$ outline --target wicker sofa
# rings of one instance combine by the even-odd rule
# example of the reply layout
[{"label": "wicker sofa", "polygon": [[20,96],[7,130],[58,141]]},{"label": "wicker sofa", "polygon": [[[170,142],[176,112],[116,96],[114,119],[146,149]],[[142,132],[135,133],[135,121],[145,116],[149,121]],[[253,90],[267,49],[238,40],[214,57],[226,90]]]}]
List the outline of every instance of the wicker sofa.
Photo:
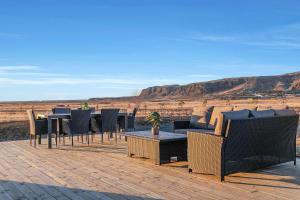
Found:
[{"label": "wicker sofa", "polygon": [[[224,176],[233,173],[243,171],[248,171],[276,164],[292,161],[296,164],[296,140],[297,128],[299,120],[299,115],[294,112],[278,111],[276,116],[266,116],[262,115],[255,117],[239,119],[237,118],[230,119],[225,117],[222,122],[218,122],[224,126],[219,129],[223,134],[212,134],[206,130],[188,131],[188,153],[189,171],[191,172],[216,175],[222,181],[224,181]],[[271,112],[261,112],[266,115]]]},{"label": "wicker sofa", "polygon": [[208,106],[204,108],[194,108],[192,115],[189,120],[184,120],[174,121],[173,124],[173,129],[174,133],[178,133],[185,134],[189,131],[197,131],[203,129],[213,132],[216,127],[217,123],[217,118],[219,117],[222,112],[235,111],[245,110],[246,109],[252,111],[263,111],[272,109],[275,110],[283,110],[288,109],[288,106],[283,104],[284,105],[265,106],[261,105],[257,105],[251,104],[253,105],[246,105],[224,106]]}]

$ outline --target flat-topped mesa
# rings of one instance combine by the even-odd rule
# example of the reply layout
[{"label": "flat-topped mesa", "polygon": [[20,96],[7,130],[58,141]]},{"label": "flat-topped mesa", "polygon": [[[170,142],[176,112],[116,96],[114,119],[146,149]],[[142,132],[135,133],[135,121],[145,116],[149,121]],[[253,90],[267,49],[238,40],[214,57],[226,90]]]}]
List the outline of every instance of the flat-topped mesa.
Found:
[{"label": "flat-topped mesa", "polygon": [[280,95],[290,93],[300,93],[300,72],[296,72],[287,74],[275,76],[242,77],[238,78],[227,78],[223,79],[204,82],[193,83],[185,85],[176,85],[156,86],[144,89],[139,96],[141,98],[178,98],[209,97],[240,96],[238,97],[247,96],[252,96],[263,95],[276,94]]}]

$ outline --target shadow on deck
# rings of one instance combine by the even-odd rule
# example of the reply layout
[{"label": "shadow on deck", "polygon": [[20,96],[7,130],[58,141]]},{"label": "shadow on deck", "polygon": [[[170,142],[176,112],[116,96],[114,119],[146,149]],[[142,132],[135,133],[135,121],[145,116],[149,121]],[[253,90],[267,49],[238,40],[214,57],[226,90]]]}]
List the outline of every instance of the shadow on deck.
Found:
[{"label": "shadow on deck", "polygon": [[225,177],[225,183],[220,183],[215,176],[198,174],[189,174],[187,168],[187,162],[178,162],[166,164],[159,166],[154,165],[146,159],[132,158],[127,157],[126,143],[122,140],[117,144],[112,141],[107,141],[102,145],[97,141],[90,145],[78,143],[72,148],[68,142],[65,146],[61,145],[48,150],[45,138],[42,144],[35,148],[29,145],[29,141],[22,141],[0,142],[0,199],[109,199],[215,199],[299,199],[300,193],[300,165],[294,166],[292,162],[274,166],[265,169],[247,173],[236,173]]}]

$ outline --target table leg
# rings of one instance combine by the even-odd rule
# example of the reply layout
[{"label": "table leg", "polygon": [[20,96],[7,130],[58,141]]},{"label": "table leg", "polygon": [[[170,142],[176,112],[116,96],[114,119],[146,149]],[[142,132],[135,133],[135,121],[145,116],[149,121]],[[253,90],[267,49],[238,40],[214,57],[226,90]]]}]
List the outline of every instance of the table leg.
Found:
[{"label": "table leg", "polygon": [[128,116],[126,114],[124,118],[125,122],[125,131],[128,131]]},{"label": "table leg", "polygon": [[51,144],[52,140],[52,136],[51,138],[52,132],[52,118],[50,117],[48,117],[48,148],[51,149],[52,147],[52,142]]},{"label": "table leg", "polygon": [[60,119],[57,119],[57,131],[56,129],[57,132],[56,133],[59,140],[59,145],[60,143],[61,130],[60,129],[62,128],[60,128],[62,124],[62,119],[58,118]]}]

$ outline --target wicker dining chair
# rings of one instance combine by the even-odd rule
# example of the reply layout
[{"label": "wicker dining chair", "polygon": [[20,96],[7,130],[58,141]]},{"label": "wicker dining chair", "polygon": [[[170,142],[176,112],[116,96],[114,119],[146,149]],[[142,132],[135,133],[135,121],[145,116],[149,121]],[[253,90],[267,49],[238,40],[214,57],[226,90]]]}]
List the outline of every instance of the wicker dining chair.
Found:
[{"label": "wicker dining chair", "polygon": [[[26,111],[29,119],[30,130],[29,133],[30,145],[32,145],[32,139],[34,139],[34,147],[36,147],[36,139],[38,139],[38,143],[41,144],[41,139],[43,134],[47,134],[48,132],[48,126],[47,119],[36,119],[35,114],[33,110],[28,110]],[[56,136],[56,146],[57,144],[57,134]]]},{"label": "wicker dining chair", "polygon": [[108,138],[109,140],[111,136],[114,132],[115,134],[115,139],[117,143],[117,139],[118,121],[117,122],[118,118],[119,109],[101,109],[101,117],[99,117],[91,118],[91,130],[92,132],[101,134],[101,141],[103,144],[103,135],[104,133],[108,133]]},{"label": "wicker dining chair", "polygon": [[139,109],[135,107],[133,111],[133,112],[128,115],[128,126],[127,128],[134,131],[135,129],[135,117],[138,110]]},{"label": "wicker dining chair", "polygon": [[[52,119],[52,129],[54,133],[58,134],[59,143],[61,142],[61,138],[62,136],[64,141],[64,136],[62,132],[62,119]],[[56,107],[52,109],[52,113],[55,114],[67,114],[65,113],[69,114],[71,111],[71,109],[66,107]]]},{"label": "wicker dining chair", "polygon": [[62,122],[62,131],[64,135],[66,134],[70,136],[71,136],[72,146],[74,146],[74,142],[73,137],[75,135],[81,135],[83,142],[83,134],[86,134],[87,136],[87,142],[89,146],[89,131],[90,133],[89,126],[91,110],[71,110],[71,119],[63,119]]},{"label": "wicker dining chair", "polygon": [[132,113],[129,113],[127,116],[127,127],[125,127],[125,121],[124,117],[126,116],[120,116],[118,117],[118,121],[119,131],[121,130],[125,130],[127,128],[129,130],[134,131],[135,129],[135,117],[138,110],[138,108],[134,108]]}]

